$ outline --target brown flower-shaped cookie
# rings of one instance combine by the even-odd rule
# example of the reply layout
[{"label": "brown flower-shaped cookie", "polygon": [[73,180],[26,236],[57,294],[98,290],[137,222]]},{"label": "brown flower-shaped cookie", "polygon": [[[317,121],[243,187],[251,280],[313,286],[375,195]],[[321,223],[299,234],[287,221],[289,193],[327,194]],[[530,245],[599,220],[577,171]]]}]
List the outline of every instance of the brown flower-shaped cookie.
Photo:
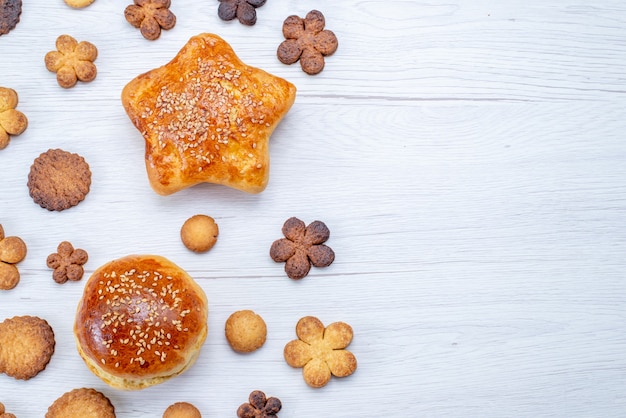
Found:
[{"label": "brown flower-shaped cookie", "polygon": [[78,42],[72,37],[68,35],[60,35],[56,41],[56,46],[57,50],[48,52],[45,57],[45,64],[48,71],[57,73],[57,80],[59,85],[64,88],[72,88],[78,81],[89,82],[94,80],[97,74],[96,66],[92,62],[96,60],[98,53],[97,48],[92,43],[85,41]]},{"label": "brown flower-shaped cookie", "polygon": [[299,339],[290,341],[284,348],[284,358],[289,365],[296,368],[303,368],[303,376],[306,383],[311,387],[318,388],[327,384],[332,375],[339,377],[349,376],[356,370],[357,364],[356,357],[349,351],[344,349],[351,343],[353,331],[349,324],[341,322],[335,322],[325,328],[321,321],[315,317],[308,316],[300,319],[296,326],[296,333]]},{"label": "brown flower-shaped cookie", "polygon": [[79,281],[83,276],[84,272],[83,265],[87,262],[88,258],[87,252],[81,249],[74,249],[71,243],[64,241],[57,246],[57,253],[50,254],[47,258],[47,266],[52,269],[54,269],[53,276],[54,281],[60,284],[64,284],[67,280],[74,281]]},{"label": "brown flower-shaped cookie", "polygon": [[304,19],[294,15],[288,17],[283,24],[283,33],[286,40],[279,45],[277,52],[278,59],[285,64],[292,64],[299,60],[303,71],[311,75],[317,74],[323,70],[325,62],[324,56],[328,56],[334,53],[337,49],[338,45],[338,41],[334,33],[329,30],[324,30],[325,23],[325,19],[322,13],[316,10],[311,10]]},{"label": "brown flower-shaped cookie", "polygon": [[270,249],[270,256],[276,262],[286,262],[285,266],[285,270],[288,276],[293,279],[303,279],[309,272],[311,264],[316,267],[327,267],[334,261],[335,255],[332,249],[324,244],[328,239],[330,235],[330,231],[324,223],[320,221],[315,221],[305,227],[305,223],[294,216],[285,222],[282,228],[285,238],[274,241]]},{"label": "brown flower-shaped cookie", "polygon": [[14,89],[0,87],[0,150],[6,148],[10,139],[10,135],[20,135],[27,127],[28,121],[25,115],[21,112],[15,109],[18,103],[18,96]]},{"label": "brown flower-shaped cookie", "polygon": [[223,20],[229,21],[234,19],[236,17],[242,24],[250,26],[255,24],[257,19],[256,8],[263,6],[266,2],[266,0],[219,0],[220,4],[218,10],[218,16]]},{"label": "brown flower-shaped cookie", "polygon": [[134,4],[126,7],[124,14],[127,21],[136,28],[140,28],[141,33],[147,40],[155,40],[159,38],[162,29],[167,30],[172,29],[176,23],[176,17],[169,9],[171,2],[170,0],[134,0]]},{"label": "brown flower-shaped cookie", "polygon": [[0,290],[10,290],[18,285],[20,278],[19,271],[15,265],[24,259],[27,252],[27,248],[24,242],[21,238],[13,236],[9,237],[5,237],[2,225],[0,225]]},{"label": "brown flower-shaped cookie", "polygon": [[282,407],[281,401],[277,398],[274,397],[266,398],[265,393],[259,390],[254,390],[249,396],[249,402],[243,404],[237,409],[237,418],[277,418],[277,414]]}]

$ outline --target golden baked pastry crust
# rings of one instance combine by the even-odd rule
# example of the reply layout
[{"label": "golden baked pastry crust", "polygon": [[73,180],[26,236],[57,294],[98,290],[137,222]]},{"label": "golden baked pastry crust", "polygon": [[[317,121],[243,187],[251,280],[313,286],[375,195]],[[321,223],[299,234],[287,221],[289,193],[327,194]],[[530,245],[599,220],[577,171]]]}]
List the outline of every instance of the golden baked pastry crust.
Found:
[{"label": "golden baked pastry crust", "polygon": [[296,88],[290,82],[243,63],[236,55],[228,43],[216,35],[205,33],[191,38],[168,64],[136,77],[123,88],[121,100],[129,118],[146,140],[145,161],[150,184],[158,194],[167,195],[202,182],[220,184],[251,193],[261,192],[266,187],[269,177],[269,137],[295,101]]},{"label": "golden baked pastry crust", "polygon": [[83,296],[78,307],[74,327],[74,332],[79,353],[91,371],[112,387],[129,390],[142,389],[165,381],[183,372],[194,363],[207,336],[208,303],[204,291],[186,272],[166,258],[154,255],[131,255],[112,261],[95,270],[86,283]]}]

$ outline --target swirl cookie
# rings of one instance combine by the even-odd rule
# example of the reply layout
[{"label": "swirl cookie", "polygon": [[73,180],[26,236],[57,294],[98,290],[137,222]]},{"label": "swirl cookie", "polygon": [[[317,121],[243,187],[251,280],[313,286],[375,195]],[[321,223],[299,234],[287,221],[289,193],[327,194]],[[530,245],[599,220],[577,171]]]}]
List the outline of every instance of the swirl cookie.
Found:
[{"label": "swirl cookie", "polygon": [[42,207],[51,211],[62,211],[78,204],[85,198],[90,189],[91,181],[91,172],[88,165],[82,156],[57,149],[51,149],[37,157],[32,165],[28,177],[28,187],[30,195],[36,203]]},{"label": "swirl cookie", "polygon": [[55,341],[53,330],[45,320],[34,316],[17,316],[0,322],[0,372],[21,380],[28,380],[44,370],[54,353]]}]

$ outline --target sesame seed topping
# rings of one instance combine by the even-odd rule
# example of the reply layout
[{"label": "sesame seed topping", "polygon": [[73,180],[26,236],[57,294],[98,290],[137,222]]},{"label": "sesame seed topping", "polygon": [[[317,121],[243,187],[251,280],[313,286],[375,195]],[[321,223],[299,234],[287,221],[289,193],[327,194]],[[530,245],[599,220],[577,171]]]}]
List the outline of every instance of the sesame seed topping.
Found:
[{"label": "sesame seed topping", "polygon": [[[247,76],[242,77],[242,72],[235,67],[228,57],[217,56],[210,60],[200,58],[188,65],[186,74],[178,79],[178,83],[170,83],[162,86],[156,97],[152,103],[143,102],[145,109],[141,115],[145,127],[144,136],[154,138],[155,151],[160,149],[164,153],[177,152],[185,161],[185,168],[191,172],[201,172],[212,169],[212,162],[236,164],[243,174],[252,167],[263,168],[254,164],[257,143],[247,139],[252,136],[248,129],[254,125],[272,126],[267,121],[269,113],[265,106],[272,107],[270,91],[274,86],[263,83],[262,90]],[[215,144],[209,151],[209,143]]]},{"label": "sesame seed topping", "polygon": [[[189,328],[184,321],[191,311],[180,297],[181,289],[175,289],[173,279],[158,272],[139,272],[134,269],[121,274],[114,271],[104,274],[106,281],[100,281],[100,299],[106,296],[105,304],[108,308],[100,316],[99,327],[102,345],[111,357],[130,357],[129,364],[138,367],[154,361],[164,362],[170,350],[175,349],[170,343],[172,337],[170,324],[179,332],[188,332]],[[113,367],[120,367],[120,362],[110,363]],[[101,363],[106,366],[106,358],[100,358]],[[145,282],[146,277],[152,279]]]}]

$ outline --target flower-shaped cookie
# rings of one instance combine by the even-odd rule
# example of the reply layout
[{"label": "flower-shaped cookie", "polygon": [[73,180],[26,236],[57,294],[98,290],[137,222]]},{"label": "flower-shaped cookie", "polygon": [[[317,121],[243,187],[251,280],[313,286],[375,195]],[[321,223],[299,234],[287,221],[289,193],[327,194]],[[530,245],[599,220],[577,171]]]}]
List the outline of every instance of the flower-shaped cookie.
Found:
[{"label": "flower-shaped cookie", "polygon": [[15,90],[8,88],[0,87],[0,150],[5,148],[8,144],[10,139],[10,135],[20,135],[27,127],[28,121],[25,115],[21,112],[15,109],[18,103],[18,96]]},{"label": "flower-shaped cookie", "polygon": [[54,281],[60,284],[64,283],[68,280],[73,281],[77,281],[81,279],[84,273],[83,265],[87,262],[88,258],[87,252],[81,249],[74,249],[71,243],[64,241],[57,246],[57,253],[50,254],[47,259],[47,266],[52,269],[54,269],[53,276]]},{"label": "flower-shaped cookie", "polygon": [[16,416],[15,415],[11,413],[5,412],[5,408],[3,404],[1,402],[0,404],[0,418],[16,418]]},{"label": "flower-shaped cookie", "polygon": [[21,238],[13,236],[5,237],[2,225],[0,225],[0,290],[9,290],[15,287],[19,283],[20,277],[19,271],[15,265],[24,259],[27,252],[27,248],[24,242]]},{"label": "flower-shaped cookie", "polygon": [[220,4],[218,11],[218,16],[223,20],[229,21],[234,19],[236,17],[242,24],[250,26],[255,24],[257,19],[256,11],[255,9],[262,6],[266,3],[266,0],[219,0]]},{"label": "flower-shaped cookie", "polygon": [[92,43],[85,41],[78,42],[72,37],[68,35],[60,35],[56,41],[56,46],[57,50],[48,52],[45,57],[45,64],[48,71],[57,73],[57,80],[59,85],[64,88],[72,88],[78,81],[89,82],[94,80],[97,74],[96,66],[92,62],[96,60],[98,53],[97,48]]},{"label": "flower-shaped cookie", "polygon": [[270,256],[276,262],[286,262],[285,267],[285,271],[290,279],[302,279],[309,273],[311,265],[318,267],[327,267],[334,261],[335,255],[332,249],[324,244],[328,239],[330,235],[330,231],[324,223],[320,221],[315,221],[307,226],[299,218],[292,217],[285,222],[282,228],[285,238],[274,241],[270,249]]},{"label": "flower-shaped cookie", "polygon": [[357,368],[356,357],[349,351],[344,349],[350,344],[353,337],[353,331],[349,324],[341,322],[335,322],[325,328],[322,322],[316,317],[308,316],[300,319],[296,326],[296,333],[299,339],[290,341],[284,348],[284,358],[289,365],[296,368],[303,368],[303,376],[306,383],[310,386],[316,388],[322,387],[327,384],[332,375],[339,377],[350,376]]},{"label": "flower-shaped cookie", "polygon": [[134,4],[126,7],[124,14],[127,21],[136,28],[140,28],[141,33],[147,40],[155,40],[159,38],[162,29],[167,30],[172,29],[176,23],[176,17],[169,9],[171,2],[170,0],[134,0]]},{"label": "flower-shaped cookie", "polygon": [[277,418],[277,414],[282,407],[281,401],[277,398],[274,397],[266,398],[265,393],[259,390],[255,390],[249,394],[249,402],[243,404],[237,409],[237,418]]},{"label": "flower-shaped cookie", "polygon": [[299,60],[303,71],[310,75],[317,74],[323,70],[325,62],[324,56],[328,56],[334,53],[337,49],[338,45],[338,41],[334,33],[329,30],[324,30],[325,24],[325,19],[322,13],[316,10],[311,10],[304,19],[294,15],[288,17],[283,24],[283,33],[286,40],[279,45],[277,52],[278,59],[285,64],[292,64]]}]

